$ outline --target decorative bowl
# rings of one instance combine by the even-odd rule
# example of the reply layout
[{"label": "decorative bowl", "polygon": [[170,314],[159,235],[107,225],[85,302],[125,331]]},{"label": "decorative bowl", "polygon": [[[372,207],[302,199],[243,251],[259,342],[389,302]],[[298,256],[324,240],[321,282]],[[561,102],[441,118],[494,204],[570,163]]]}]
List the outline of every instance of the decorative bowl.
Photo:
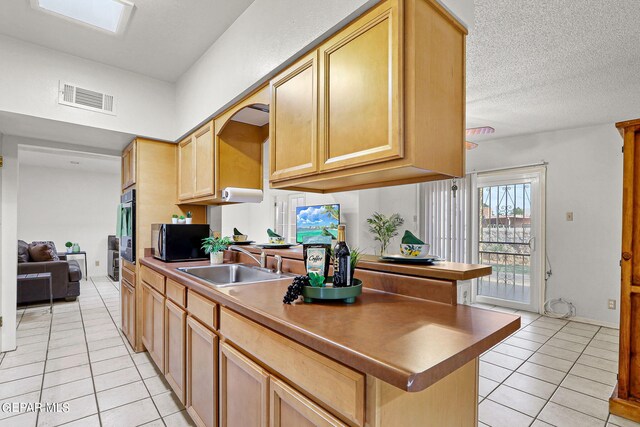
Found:
[{"label": "decorative bowl", "polygon": [[271,237],[270,235],[269,239],[269,243],[274,244],[284,244],[285,242],[285,241],[284,237]]},{"label": "decorative bowl", "polygon": [[238,242],[243,242],[247,240],[248,239],[248,235],[244,235],[245,234],[241,235],[233,235],[232,237],[233,241]]},{"label": "decorative bowl", "polygon": [[430,248],[430,244],[400,244],[400,250],[401,254],[406,257],[417,258],[422,258],[427,256]]}]

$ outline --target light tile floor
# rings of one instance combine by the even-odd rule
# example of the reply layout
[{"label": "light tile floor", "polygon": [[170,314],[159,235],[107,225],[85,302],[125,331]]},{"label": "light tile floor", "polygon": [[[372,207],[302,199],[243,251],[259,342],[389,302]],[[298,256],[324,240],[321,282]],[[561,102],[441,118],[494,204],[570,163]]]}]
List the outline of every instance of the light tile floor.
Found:
[{"label": "light tile floor", "polygon": [[[49,314],[48,305],[30,306],[17,310],[17,351],[0,354],[0,426],[113,426],[122,427],[143,425],[156,426],[183,426],[194,425],[181,404],[146,353],[134,353],[119,331],[120,309],[118,285],[103,276],[81,282],[81,295],[77,302],[55,302],[53,315]],[[69,412],[7,412],[4,404],[9,402],[17,403],[42,402],[69,402]]]},{"label": "light tile floor", "polygon": [[534,313],[518,311],[478,303],[476,307],[505,312],[513,312],[521,316],[521,329],[482,355],[480,360],[479,407],[479,425],[496,427],[545,426],[571,427],[608,426],[640,426],[640,425],[608,413],[608,400],[616,382],[618,359],[619,330],[582,323],[545,317]]},{"label": "light tile floor", "polygon": [[[174,426],[193,425],[192,421],[146,353],[134,353],[119,331],[120,309],[118,285],[104,276],[81,282],[81,298],[75,302],[56,302],[53,316],[49,314],[47,304],[18,309],[17,351],[0,354],[0,426],[116,426],[123,427],[143,425]],[[526,312],[516,312],[523,318],[520,330],[481,356],[479,394],[479,425],[496,427],[543,426],[640,426],[627,420],[609,415],[607,400],[616,381],[618,330],[569,321],[553,319]],[[5,412],[3,404],[9,402],[68,402],[70,410],[66,413],[44,412]],[[480,308],[510,312],[514,310],[478,304]]]}]

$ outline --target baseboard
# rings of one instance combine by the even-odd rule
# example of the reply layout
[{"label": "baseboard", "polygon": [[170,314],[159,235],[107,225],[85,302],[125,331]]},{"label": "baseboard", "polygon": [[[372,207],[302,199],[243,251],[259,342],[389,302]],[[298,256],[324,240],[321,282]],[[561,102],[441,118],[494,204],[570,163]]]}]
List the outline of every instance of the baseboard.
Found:
[{"label": "baseboard", "polygon": [[606,327],[614,329],[619,329],[619,324],[615,323],[608,322],[604,322],[587,318],[575,316],[567,319],[565,320],[570,320],[578,322],[590,324],[598,326]]}]

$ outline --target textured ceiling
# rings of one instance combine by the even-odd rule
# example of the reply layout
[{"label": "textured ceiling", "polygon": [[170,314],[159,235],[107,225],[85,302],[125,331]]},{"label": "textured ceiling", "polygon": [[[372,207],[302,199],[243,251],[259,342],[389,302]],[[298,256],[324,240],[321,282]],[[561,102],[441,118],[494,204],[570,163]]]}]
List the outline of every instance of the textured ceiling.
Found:
[{"label": "textured ceiling", "polygon": [[174,81],[192,65],[254,0],[133,0],[135,7],[127,29],[121,37],[108,34],[30,8],[29,0],[1,0],[0,5],[0,33],[16,38],[81,57],[168,81]]},{"label": "textured ceiling", "polygon": [[119,156],[109,156],[66,150],[51,149],[38,147],[21,147],[19,154],[20,165],[25,165],[60,169],[79,170],[95,173],[116,174],[120,175],[120,162],[121,160]]},{"label": "textured ceiling", "polygon": [[475,26],[468,38],[467,79],[467,127],[490,125],[497,130],[494,135],[469,139],[477,141],[530,133],[605,123],[640,117],[640,5],[638,0],[475,0]]}]

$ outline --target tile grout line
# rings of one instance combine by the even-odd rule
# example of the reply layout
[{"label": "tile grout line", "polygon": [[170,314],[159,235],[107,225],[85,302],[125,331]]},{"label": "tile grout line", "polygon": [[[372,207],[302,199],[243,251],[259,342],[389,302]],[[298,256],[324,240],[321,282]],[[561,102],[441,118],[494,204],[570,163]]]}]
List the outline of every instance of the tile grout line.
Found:
[{"label": "tile grout line", "polygon": [[[52,328],[53,324],[53,310],[51,310],[49,324],[49,331],[46,350],[45,354],[45,358],[43,367],[42,378],[39,396],[37,401],[41,402],[43,393],[44,385],[44,381],[46,372],[46,368],[48,359],[49,347],[51,339]],[[40,416],[41,411],[39,409],[36,414],[36,421],[35,425],[37,426],[39,422]],[[23,315],[24,317],[24,312]]]},{"label": "tile grout line", "polygon": [[[94,393],[94,398],[96,405],[96,409],[98,416],[98,421],[100,426],[102,426],[102,420],[100,416],[100,410],[99,403],[97,397],[97,393],[91,360],[91,359],[84,321],[84,317],[82,311],[82,304],[78,301],[80,317],[81,319],[84,338],[87,354],[88,363],[91,376],[92,385]],[[92,284],[93,284],[93,279],[90,279]]]},{"label": "tile grout line", "polygon": [[[159,418],[166,427],[166,424],[163,417],[160,412],[152,395],[143,377],[138,368],[138,366],[133,358],[133,357],[127,348],[128,343],[123,341],[126,339],[120,333],[119,327],[113,318],[113,316],[106,306],[103,298],[98,288],[95,284],[92,278],[92,282],[98,294],[110,317],[112,322],[118,331],[120,337],[131,360],[136,371],[140,377],[140,380],[146,389],[150,399],[159,416]],[[96,400],[97,398],[97,392],[96,394]],[[98,414],[101,414],[100,410]],[[129,402],[128,404],[133,402]]]}]

